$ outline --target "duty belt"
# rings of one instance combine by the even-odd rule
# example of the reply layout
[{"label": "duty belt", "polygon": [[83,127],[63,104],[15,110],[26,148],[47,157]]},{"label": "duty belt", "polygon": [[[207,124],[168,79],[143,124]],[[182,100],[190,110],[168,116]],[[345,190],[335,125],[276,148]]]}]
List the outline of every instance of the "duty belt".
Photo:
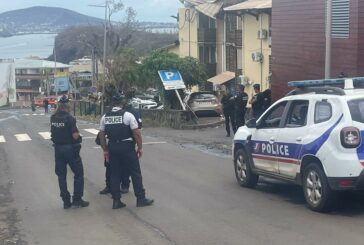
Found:
[{"label": "duty belt", "polygon": [[128,139],[116,140],[109,140],[109,143],[122,143],[127,142],[131,142],[134,140],[131,138],[126,138]]}]

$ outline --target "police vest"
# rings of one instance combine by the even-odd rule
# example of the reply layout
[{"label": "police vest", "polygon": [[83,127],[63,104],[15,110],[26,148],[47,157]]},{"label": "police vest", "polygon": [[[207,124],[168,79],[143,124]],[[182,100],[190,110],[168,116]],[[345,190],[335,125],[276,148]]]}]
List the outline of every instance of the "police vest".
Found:
[{"label": "police vest", "polygon": [[123,110],[118,110],[120,111],[110,112],[106,113],[105,116],[104,120],[105,124],[105,133],[107,136],[110,142],[114,142],[121,141],[131,138],[132,138],[133,135],[129,125],[125,125],[123,121],[125,111]]},{"label": "police vest", "polygon": [[72,136],[72,131],[70,123],[71,115],[67,113],[63,113],[61,112],[62,113],[57,113],[51,116],[51,130],[52,140],[54,144],[59,145],[71,144],[75,143],[75,142]]}]

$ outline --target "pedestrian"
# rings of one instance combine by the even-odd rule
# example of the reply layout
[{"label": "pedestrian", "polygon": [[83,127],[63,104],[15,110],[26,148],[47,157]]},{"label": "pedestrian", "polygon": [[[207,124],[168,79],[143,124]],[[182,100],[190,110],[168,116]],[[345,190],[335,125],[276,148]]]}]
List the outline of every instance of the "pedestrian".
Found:
[{"label": "pedestrian", "polygon": [[[109,162],[111,170],[111,179],[110,184],[113,201],[112,209],[118,209],[127,206],[119,200],[121,199],[120,185],[123,171],[128,171],[131,176],[134,192],[137,199],[136,206],[140,207],[152,205],[154,201],[150,199],[146,198],[142,181],[142,177],[139,160],[143,153],[141,131],[138,127],[137,121],[132,114],[122,109],[122,101],[125,97],[121,95],[113,95],[114,106],[111,112],[106,113],[102,118],[100,122],[100,143],[104,153],[105,159]],[[133,140],[135,140],[137,146],[136,150]],[[108,139],[108,144],[106,145],[106,135]]]},{"label": "pedestrian", "polygon": [[230,122],[234,133],[236,132],[235,117],[234,109],[235,107],[234,97],[225,89],[223,89],[223,96],[221,100],[221,101],[223,112],[225,119],[225,125],[227,134],[226,137],[230,137]]},{"label": "pedestrian", "polygon": [[246,107],[248,100],[248,95],[244,92],[245,88],[245,86],[243,85],[239,85],[238,88],[238,93],[235,97],[235,116],[236,128],[238,128],[244,125],[245,125],[245,119]]},{"label": "pedestrian", "polygon": [[263,112],[264,112],[263,105],[264,99],[262,94],[260,91],[260,85],[258,84],[254,84],[253,87],[255,95],[253,96],[252,97],[249,103],[252,105],[253,118],[258,119]]},{"label": "pedestrian", "polygon": [[43,105],[45,110],[46,115],[48,112],[49,107],[48,109],[49,102],[47,98],[46,97],[43,101]]},{"label": "pedestrian", "polygon": [[[132,94],[128,94],[128,96],[125,96],[123,100],[122,98],[121,105],[122,103],[122,109],[133,114],[138,124],[138,128],[141,129],[142,127],[142,120],[139,111],[133,108],[131,104],[128,103],[131,98]],[[126,194],[129,192],[130,182],[130,173],[127,171],[123,171],[121,175],[121,190],[120,190],[122,194]],[[106,194],[111,193],[110,182],[111,175],[110,164],[108,164],[105,159],[104,161],[104,165],[106,168],[105,174],[106,180],[105,179],[106,184],[105,188],[98,193],[102,194]],[[96,143],[100,145],[99,140],[96,140]],[[100,135],[100,132],[97,136],[98,139]],[[136,143],[134,138],[133,140],[135,144]]]},{"label": "pedestrian", "polygon": [[[60,191],[60,195],[64,204],[64,209],[68,209],[72,206],[79,207],[85,207],[89,206],[89,202],[82,200],[84,189],[84,176],[83,165],[80,153],[82,138],[79,133],[76,123],[76,119],[70,114],[71,108],[67,96],[63,95],[59,100],[56,112],[52,115],[50,120],[51,124],[51,138],[55,151],[55,172],[58,177]],[[74,174],[74,191],[72,201],[67,186],[67,165],[69,165]]]}]

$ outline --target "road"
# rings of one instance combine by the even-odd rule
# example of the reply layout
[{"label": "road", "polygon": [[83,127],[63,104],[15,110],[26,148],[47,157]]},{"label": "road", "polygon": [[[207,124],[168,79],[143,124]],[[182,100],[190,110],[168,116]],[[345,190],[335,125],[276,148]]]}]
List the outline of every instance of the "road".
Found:
[{"label": "road", "polygon": [[[26,110],[0,111],[0,244],[32,244],[56,245],[66,244],[73,245],[86,244],[90,245],[137,244],[209,245],[280,244],[362,244],[364,237],[364,197],[360,194],[348,194],[343,197],[343,204],[336,212],[329,214],[314,213],[305,207],[303,195],[299,187],[263,178],[256,189],[246,189],[238,186],[235,179],[232,162],[228,155],[211,153],[185,141],[181,143],[172,135],[158,136],[158,129],[149,128],[143,129],[144,141],[144,155],[141,161],[143,175],[148,197],[155,199],[155,206],[138,208],[132,192],[123,196],[123,201],[127,204],[126,208],[119,210],[111,210],[112,201],[109,196],[104,196],[97,194],[104,186],[104,170],[101,151],[94,143],[96,124],[79,121],[78,125],[84,137],[83,147],[81,152],[85,170],[85,199],[91,202],[89,208],[64,210],[60,197],[54,167],[53,149],[48,138],[49,124],[49,115],[44,115],[39,112],[33,113]],[[209,131],[203,131],[200,138],[204,136]],[[69,184],[72,180],[72,174],[69,174]],[[198,135],[199,131],[194,131],[193,134]]]}]

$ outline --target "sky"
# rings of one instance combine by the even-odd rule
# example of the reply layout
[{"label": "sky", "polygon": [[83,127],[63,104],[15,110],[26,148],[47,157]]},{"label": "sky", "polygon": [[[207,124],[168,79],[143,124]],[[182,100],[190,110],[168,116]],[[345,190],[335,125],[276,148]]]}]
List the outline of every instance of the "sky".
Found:
[{"label": "sky", "polygon": [[[35,6],[41,6],[60,7],[65,8],[84,14],[100,18],[104,18],[104,12],[102,8],[95,7],[91,7],[88,5],[102,5],[106,2],[103,0],[0,0],[0,13],[12,10],[20,9]],[[183,7],[179,0],[122,0],[125,5],[131,7],[135,9],[137,13],[137,20],[142,21],[169,22],[174,22],[177,21],[169,16],[176,15],[179,7]]]}]

